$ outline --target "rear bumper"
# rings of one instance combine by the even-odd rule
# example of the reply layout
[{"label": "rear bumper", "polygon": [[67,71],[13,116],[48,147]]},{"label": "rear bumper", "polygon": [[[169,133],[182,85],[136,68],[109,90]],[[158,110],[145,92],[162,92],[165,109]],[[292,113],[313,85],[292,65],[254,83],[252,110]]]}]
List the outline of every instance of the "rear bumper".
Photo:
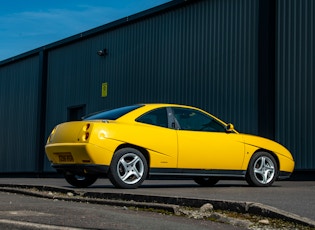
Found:
[{"label": "rear bumper", "polygon": [[[109,165],[111,161],[112,152],[100,146],[89,143],[52,143],[54,144],[49,144],[45,146],[46,155],[51,163],[57,167],[59,165],[66,165],[70,167],[72,164],[81,166],[82,165],[92,166],[93,165]],[[72,160],[60,160],[60,155],[65,155],[71,155]]]},{"label": "rear bumper", "polygon": [[57,172],[64,174],[66,173],[79,174],[107,174],[109,169],[109,166],[105,165],[86,164],[52,164],[51,166],[57,170]]}]

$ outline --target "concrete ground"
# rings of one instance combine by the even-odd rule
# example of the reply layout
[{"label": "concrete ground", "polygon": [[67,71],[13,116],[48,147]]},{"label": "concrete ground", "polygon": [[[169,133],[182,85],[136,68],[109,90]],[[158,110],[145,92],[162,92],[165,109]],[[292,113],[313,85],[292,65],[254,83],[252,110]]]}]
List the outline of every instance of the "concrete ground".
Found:
[{"label": "concrete ground", "polygon": [[172,198],[199,199],[216,202],[225,201],[229,203],[237,202],[243,204],[261,204],[265,206],[274,208],[277,210],[290,213],[299,218],[315,221],[315,181],[276,181],[273,186],[265,188],[250,187],[243,181],[220,181],[215,187],[200,187],[191,180],[146,180],[140,188],[136,189],[117,189],[112,186],[108,179],[99,179],[95,184],[88,188],[80,189],[71,186],[62,178],[0,178],[0,185],[28,185],[49,186],[73,190],[82,193],[115,194],[125,194],[144,197],[156,196],[165,197],[160,200]]}]

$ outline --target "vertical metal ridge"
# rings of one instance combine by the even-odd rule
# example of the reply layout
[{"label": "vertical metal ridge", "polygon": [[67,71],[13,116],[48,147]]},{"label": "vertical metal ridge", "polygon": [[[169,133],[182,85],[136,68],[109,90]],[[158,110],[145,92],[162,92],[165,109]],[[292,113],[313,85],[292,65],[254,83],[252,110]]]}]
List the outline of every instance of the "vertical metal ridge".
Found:
[{"label": "vertical metal ridge", "polygon": [[37,134],[37,129],[38,125],[37,121],[38,91],[38,57],[36,56],[31,57],[0,68],[0,104],[2,107],[0,115],[0,119],[3,125],[5,132],[0,133],[1,144],[0,149],[0,172],[31,172],[35,171],[36,155],[33,155],[37,148],[39,132]]},{"label": "vertical metal ridge", "polygon": [[310,0],[303,0],[299,1],[289,0],[279,0],[277,4],[278,13],[277,34],[277,102],[276,127],[277,132],[276,136],[278,140],[289,148],[292,152],[296,161],[296,169],[309,169],[314,168],[315,160],[313,153],[315,152],[314,145],[315,140],[313,135],[309,132],[315,129],[314,118],[315,112],[314,95],[313,90],[315,86],[314,81],[314,57],[315,53],[314,46],[314,14],[315,12],[314,1]]}]

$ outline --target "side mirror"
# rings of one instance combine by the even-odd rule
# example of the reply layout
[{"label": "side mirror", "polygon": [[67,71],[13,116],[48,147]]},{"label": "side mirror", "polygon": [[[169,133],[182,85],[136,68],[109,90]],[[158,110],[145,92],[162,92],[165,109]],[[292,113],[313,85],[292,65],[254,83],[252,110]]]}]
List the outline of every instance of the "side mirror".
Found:
[{"label": "side mirror", "polygon": [[235,131],[234,126],[234,125],[230,123],[228,124],[227,124],[226,128],[226,132],[230,133]]}]

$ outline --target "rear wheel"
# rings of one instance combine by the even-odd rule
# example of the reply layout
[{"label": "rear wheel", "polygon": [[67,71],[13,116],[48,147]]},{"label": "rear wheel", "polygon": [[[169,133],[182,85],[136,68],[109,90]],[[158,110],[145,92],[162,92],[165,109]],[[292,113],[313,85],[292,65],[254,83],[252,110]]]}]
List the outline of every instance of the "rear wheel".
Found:
[{"label": "rear wheel", "polygon": [[141,152],[136,149],[132,148],[125,148],[117,151],[114,155],[110,166],[110,170],[108,176],[110,180],[115,187],[122,188],[136,188],[140,186],[146,177],[148,172],[148,165],[146,159]]},{"label": "rear wheel", "polygon": [[218,178],[212,177],[195,177],[194,180],[196,183],[204,187],[210,187],[215,185],[219,180]]},{"label": "rear wheel", "polygon": [[277,164],[274,158],[270,153],[264,152],[257,152],[252,158],[248,166],[247,172],[246,179],[249,185],[254,186],[264,187],[271,186],[277,177],[278,173],[278,169]]},{"label": "rear wheel", "polygon": [[76,187],[83,188],[87,187],[91,185],[96,181],[98,177],[95,175],[87,174],[83,175],[71,174],[67,174],[67,172],[64,176],[67,182],[71,185]]}]

